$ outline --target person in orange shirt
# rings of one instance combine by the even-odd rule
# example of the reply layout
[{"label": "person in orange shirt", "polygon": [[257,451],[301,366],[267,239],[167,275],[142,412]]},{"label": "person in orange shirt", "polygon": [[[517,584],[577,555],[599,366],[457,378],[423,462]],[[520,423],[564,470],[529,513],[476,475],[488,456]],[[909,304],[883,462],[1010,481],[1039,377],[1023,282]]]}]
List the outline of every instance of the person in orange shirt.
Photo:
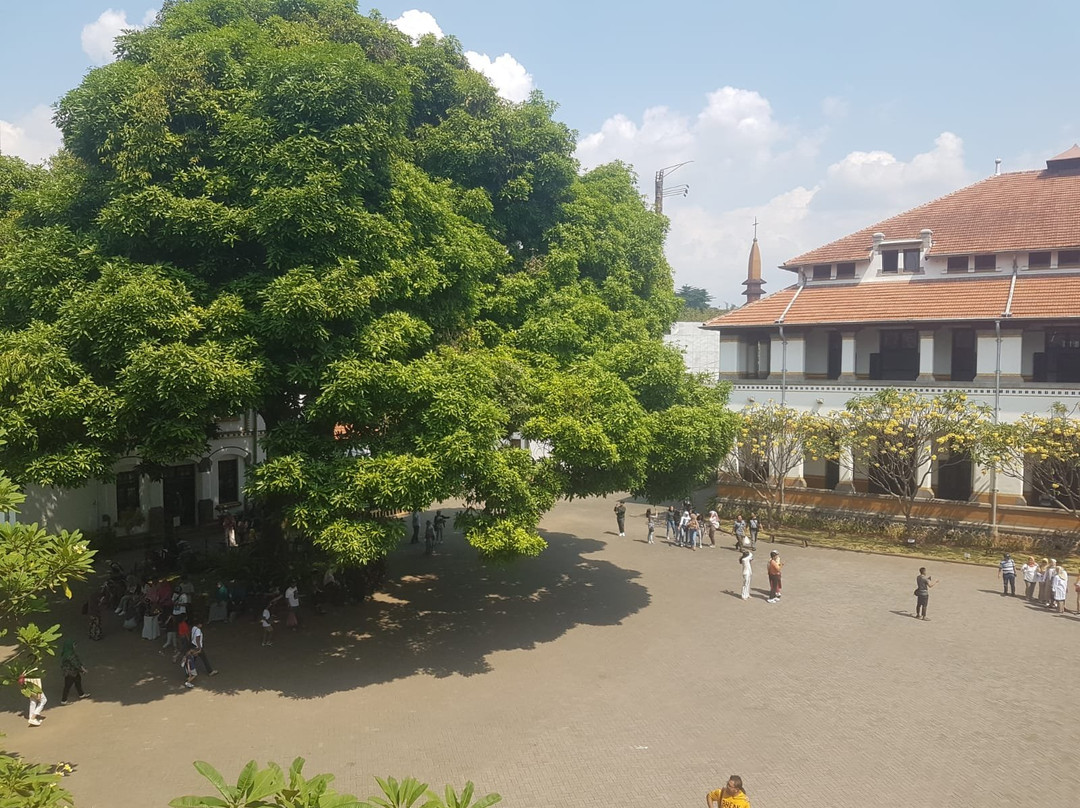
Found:
[{"label": "person in orange shirt", "polygon": [[745,808],[750,808],[750,803],[744,791],[741,776],[732,774],[729,778],[725,787],[709,792],[706,797],[707,808]]}]

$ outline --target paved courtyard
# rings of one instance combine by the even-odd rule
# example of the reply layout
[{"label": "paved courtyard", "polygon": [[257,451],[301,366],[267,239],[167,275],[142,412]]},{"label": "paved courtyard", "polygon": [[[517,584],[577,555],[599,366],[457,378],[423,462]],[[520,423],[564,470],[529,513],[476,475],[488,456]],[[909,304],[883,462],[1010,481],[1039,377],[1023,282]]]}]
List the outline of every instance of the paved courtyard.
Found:
[{"label": "paved courtyard", "polygon": [[[754,808],[907,806],[1072,808],[1080,803],[1076,674],[1080,669],[1080,617],[1051,615],[999,595],[993,569],[934,563],[929,623],[911,619],[917,561],[786,545],[784,602],[766,604],[764,562],[772,545],[760,543],[751,601],[738,599],[739,566],[731,548],[689,550],[644,543],[644,505],[628,505],[628,537],[614,535],[613,500],[561,503],[541,525],[551,546],[540,559],[482,566],[459,537],[449,537],[443,555],[427,559],[407,549],[393,558],[390,585],[376,602],[321,618],[309,616],[303,630],[262,649],[257,626],[249,621],[207,627],[207,651],[222,674],[185,693],[180,672],[150,644],[109,624],[102,643],[79,642],[93,699],[61,707],[59,673],[47,680],[46,724],[30,731],[15,693],[4,693],[0,729],[28,759],[72,761],[77,771],[68,781],[79,808],[151,808],[182,794],[211,793],[190,762],[207,759],[233,778],[247,759],[287,763],[301,754],[310,773],[333,771],[339,788],[366,796],[376,791],[373,776],[414,774],[437,786],[473,779],[481,792],[499,791],[507,807],[701,806],[706,791],[741,773]],[[69,636],[85,636],[75,603],[62,616]]]}]

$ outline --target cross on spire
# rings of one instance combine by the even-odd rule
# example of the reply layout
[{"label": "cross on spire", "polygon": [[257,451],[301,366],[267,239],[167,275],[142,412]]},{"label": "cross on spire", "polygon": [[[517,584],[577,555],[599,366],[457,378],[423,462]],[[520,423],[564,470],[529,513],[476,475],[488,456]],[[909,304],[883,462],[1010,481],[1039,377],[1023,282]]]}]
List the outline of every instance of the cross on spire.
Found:
[{"label": "cross on spire", "polygon": [[753,223],[754,233],[754,238],[755,242],[757,240],[757,236],[758,220],[756,215]]}]

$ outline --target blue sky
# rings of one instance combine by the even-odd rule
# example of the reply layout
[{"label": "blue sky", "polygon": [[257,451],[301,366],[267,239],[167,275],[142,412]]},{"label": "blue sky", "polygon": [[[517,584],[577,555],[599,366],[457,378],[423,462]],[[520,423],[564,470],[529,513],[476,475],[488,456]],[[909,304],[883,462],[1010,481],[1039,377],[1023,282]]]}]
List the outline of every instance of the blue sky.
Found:
[{"label": "blue sky", "polygon": [[[579,157],[586,167],[617,158],[634,164],[649,194],[655,169],[691,159],[669,182],[690,184],[690,196],[668,199],[664,207],[672,222],[667,252],[678,283],[706,287],[717,301],[739,301],[754,217],[758,219],[768,292],[790,283],[790,274],[769,268],[812,247],[990,174],[998,157],[1006,171],[1032,169],[1080,139],[1080,109],[1074,39],[1080,23],[1080,3],[912,3],[902,4],[667,1],[607,3],[434,0],[381,5],[381,13],[411,32],[440,30],[458,37],[474,62],[512,100],[534,87],[559,104],[559,117],[579,133]],[[120,27],[143,24],[157,7],[152,3],[97,3],[92,0],[3,1],[0,48],[0,148],[35,161],[58,145],[47,108],[92,67],[107,60],[111,38]]]}]

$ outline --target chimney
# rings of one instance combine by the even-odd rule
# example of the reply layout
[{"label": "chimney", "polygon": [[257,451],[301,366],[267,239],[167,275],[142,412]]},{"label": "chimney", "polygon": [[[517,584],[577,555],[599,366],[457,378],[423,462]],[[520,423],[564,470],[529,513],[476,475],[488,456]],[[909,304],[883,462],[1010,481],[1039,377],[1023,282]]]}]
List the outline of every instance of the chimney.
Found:
[{"label": "chimney", "polygon": [[995,170],[994,175],[999,176],[1001,172],[1002,158],[995,158]]}]

